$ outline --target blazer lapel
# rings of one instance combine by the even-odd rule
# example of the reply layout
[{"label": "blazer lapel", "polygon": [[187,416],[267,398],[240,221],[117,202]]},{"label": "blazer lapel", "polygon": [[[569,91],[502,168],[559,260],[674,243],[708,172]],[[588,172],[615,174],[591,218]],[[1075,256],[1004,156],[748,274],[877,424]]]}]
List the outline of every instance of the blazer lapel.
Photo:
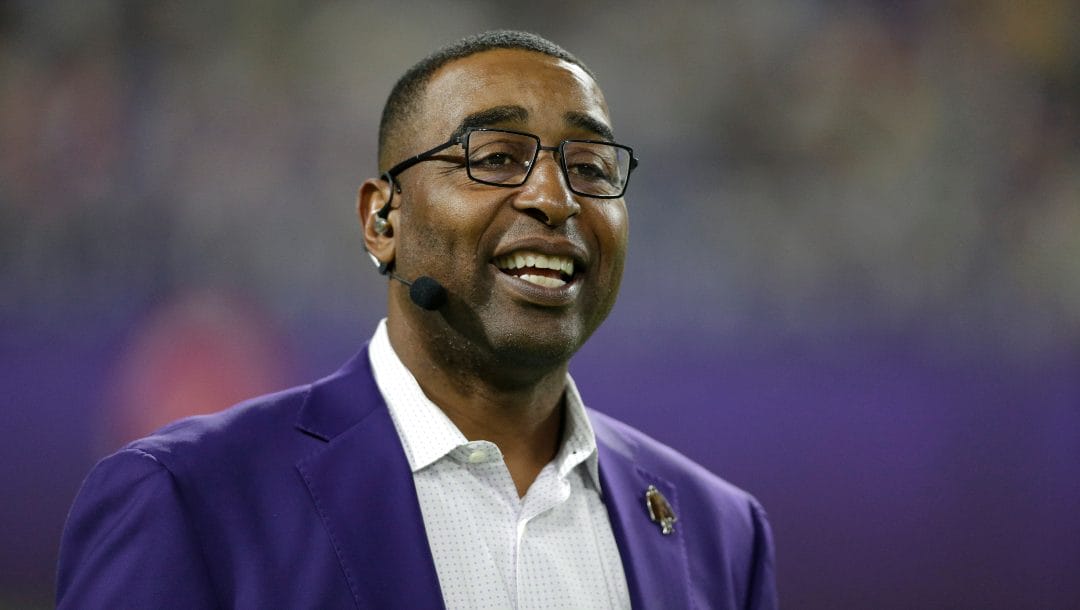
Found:
[{"label": "blazer lapel", "polygon": [[684,538],[684,524],[676,522],[673,533],[664,535],[659,524],[651,521],[646,503],[646,492],[650,485],[655,486],[671,506],[676,516],[680,514],[677,490],[671,483],[647,472],[634,463],[633,448],[627,439],[595,417],[591,417],[597,437],[599,469],[603,497],[620,553],[633,608],[689,608],[688,580],[689,574]]},{"label": "blazer lapel", "polygon": [[307,486],[335,550],[358,608],[443,608],[441,590],[428,542],[411,472],[389,413],[372,377],[365,348],[336,374],[313,385],[297,423],[298,429],[327,442],[323,449],[298,462],[296,466]]}]

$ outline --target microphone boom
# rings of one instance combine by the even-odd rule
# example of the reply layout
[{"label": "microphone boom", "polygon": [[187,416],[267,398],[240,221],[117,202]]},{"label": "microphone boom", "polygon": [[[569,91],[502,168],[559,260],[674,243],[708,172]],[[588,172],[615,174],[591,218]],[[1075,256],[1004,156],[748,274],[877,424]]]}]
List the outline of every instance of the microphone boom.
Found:
[{"label": "microphone boom", "polygon": [[379,273],[387,276],[409,287],[409,295],[412,302],[419,307],[427,311],[436,311],[446,304],[448,294],[446,290],[437,280],[428,276],[420,276],[413,281],[407,280],[390,271],[388,263],[380,263],[378,269]]}]

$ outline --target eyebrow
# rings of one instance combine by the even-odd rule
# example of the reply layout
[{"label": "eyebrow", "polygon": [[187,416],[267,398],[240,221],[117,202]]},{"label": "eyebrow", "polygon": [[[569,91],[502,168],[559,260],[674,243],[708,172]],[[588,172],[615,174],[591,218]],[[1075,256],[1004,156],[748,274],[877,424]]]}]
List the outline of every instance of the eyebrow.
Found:
[{"label": "eyebrow", "polygon": [[[529,116],[528,110],[523,107],[514,105],[504,105],[486,109],[467,115],[459,124],[453,133],[451,138],[456,138],[464,134],[467,130],[494,126],[501,123],[515,123],[522,124],[526,122]],[[604,123],[585,113],[571,111],[564,114],[564,120],[571,126],[591,132],[608,141],[614,141],[614,135],[612,129]]]},{"label": "eyebrow", "polygon": [[525,123],[529,113],[524,107],[512,105],[505,105],[490,108],[467,115],[459,124],[451,137],[455,138],[463,135],[467,130],[491,126],[501,123]]},{"label": "eyebrow", "polygon": [[614,141],[614,133],[610,127],[591,116],[583,113],[571,111],[564,114],[564,119],[571,125],[594,133],[609,141]]}]

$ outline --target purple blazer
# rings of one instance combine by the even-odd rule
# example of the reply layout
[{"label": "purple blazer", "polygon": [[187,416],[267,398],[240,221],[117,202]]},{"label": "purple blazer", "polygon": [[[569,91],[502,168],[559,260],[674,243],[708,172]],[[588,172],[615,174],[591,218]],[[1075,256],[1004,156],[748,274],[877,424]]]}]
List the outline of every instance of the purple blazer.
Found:
[{"label": "purple blazer", "polygon": [[[443,608],[442,597],[410,470],[389,413],[372,377],[366,347],[334,374],[312,384],[248,401],[221,413],[180,420],[102,460],[88,475],[70,512],[61,543],[57,587],[57,607],[77,609],[326,608]],[[589,411],[597,438],[602,490],[635,608],[776,608],[772,540],[764,512],[754,499],[667,447],[606,415]],[[650,484],[660,490],[679,519],[668,536],[650,519],[644,496]]]}]

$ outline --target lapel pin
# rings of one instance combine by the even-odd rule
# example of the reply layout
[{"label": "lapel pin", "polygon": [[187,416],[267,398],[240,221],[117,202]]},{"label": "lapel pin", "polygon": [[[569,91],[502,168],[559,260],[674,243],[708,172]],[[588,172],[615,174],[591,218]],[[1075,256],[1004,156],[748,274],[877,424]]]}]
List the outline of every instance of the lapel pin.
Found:
[{"label": "lapel pin", "polygon": [[674,532],[674,523],[678,520],[670,505],[666,499],[654,485],[649,485],[645,493],[645,501],[650,520],[658,524],[663,535],[668,535]]}]

